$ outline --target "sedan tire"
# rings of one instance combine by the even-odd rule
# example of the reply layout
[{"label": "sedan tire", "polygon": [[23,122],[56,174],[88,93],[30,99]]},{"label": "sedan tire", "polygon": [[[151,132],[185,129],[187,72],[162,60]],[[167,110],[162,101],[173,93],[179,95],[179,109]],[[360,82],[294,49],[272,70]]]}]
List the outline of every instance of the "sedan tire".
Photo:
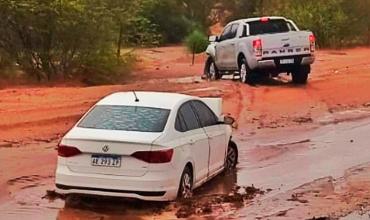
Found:
[{"label": "sedan tire", "polygon": [[225,166],[226,170],[230,170],[235,169],[238,162],[238,151],[237,146],[234,141],[230,141],[229,144],[228,148],[227,153],[225,164]]},{"label": "sedan tire", "polygon": [[178,196],[179,199],[187,199],[191,197],[192,196],[193,182],[193,175],[190,168],[187,166],[186,166],[182,174],[179,187]]}]

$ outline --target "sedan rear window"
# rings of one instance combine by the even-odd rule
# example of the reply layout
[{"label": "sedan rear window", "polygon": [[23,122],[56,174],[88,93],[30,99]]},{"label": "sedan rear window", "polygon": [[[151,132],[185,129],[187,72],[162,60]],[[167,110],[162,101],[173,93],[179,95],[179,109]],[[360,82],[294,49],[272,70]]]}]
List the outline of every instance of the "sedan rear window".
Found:
[{"label": "sedan rear window", "polygon": [[291,31],[286,21],[282,19],[271,19],[273,20],[263,21],[259,21],[249,22],[250,34],[251,35],[255,35],[267,34],[282,33]]},{"label": "sedan rear window", "polygon": [[143,132],[162,132],[167,122],[170,110],[166,109],[132,106],[99,105],[93,108],[82,120],[78,125],[78,127],[95,129],[112,130],[132,131]]}]

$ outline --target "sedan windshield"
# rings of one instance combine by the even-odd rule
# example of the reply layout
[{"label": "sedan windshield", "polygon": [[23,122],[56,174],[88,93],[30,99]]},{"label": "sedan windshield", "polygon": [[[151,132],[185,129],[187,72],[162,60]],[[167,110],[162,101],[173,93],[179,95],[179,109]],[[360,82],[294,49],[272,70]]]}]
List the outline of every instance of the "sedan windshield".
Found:
[{"label": "sedan windshield", "polygon": [[166,109],[154,108],[147,107],[127,106],[103,105],[98,105],[93,108],[83,119],[79,124],[78,127],[95,129],[112,130],[132,131],[143,132],[162,132],[167,122],[170,110]]}]

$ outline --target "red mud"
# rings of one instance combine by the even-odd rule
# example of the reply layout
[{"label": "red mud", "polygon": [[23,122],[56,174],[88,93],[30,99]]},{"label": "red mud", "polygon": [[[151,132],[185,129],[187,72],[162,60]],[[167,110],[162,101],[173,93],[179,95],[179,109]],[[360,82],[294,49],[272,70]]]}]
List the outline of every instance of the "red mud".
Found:
[{"label": "red mud", "polygon": [[[242,139],[262,132],[267,133],[272,132],[278,128],[288,127],[293,130],[297,128],[305,130],[320,125],[320,120],[325,116],[341,111],[361,108],[368,112],[370,108],[370,48],[359,48],[340,51],[322,50],[317,53],[317,61],[314,66],[307,86],[296,86],[288,82],[289,77],[285,76],[263,82],[256,87],[252,87],[227,79],[214,82],[203,81],[199,78],[203,70],[204,55],[197,55],[195,64],[191,67],[191,57],[183,47],[166,47],[161,48],[137,50],[139,63],[128,84],[122,85],[87,87],[13,87],[0,90],[0,148],[1,152],[0,171],[0,203],[20,191],[25,190],[31,185],[26,182],[33,182],[40,183],[30,187],[42,187],[52,183],[56,159],[54,148],[59,138],[97,101],[108,94],[119,91],[141,90],[179,92],[192,95],[207,96],[218,96],[224,99],[224,112],[228,113],[237,118],[238,124],[237,136]],[[288,150],[283,146],[266,147],[250,151],[255,157],[256,162],[263,161],[283,154]],[[79,217],[91,217],[90,213],[66,208],[58,213],[60,219],[69,219],[79,212]],[[346,193],[342,203],[353,201]],[[361,184],[350,182],[350,187],[360,188]],[[365,193],[358,192],[362,202],[365,197]],[[281,216],[285,215],[289,210],[282,209]],[[368,188],[367,178],[363,184]],[[36,159],[29,155],[38,155]],[[327,196],[334,196],[331,191]]]}]

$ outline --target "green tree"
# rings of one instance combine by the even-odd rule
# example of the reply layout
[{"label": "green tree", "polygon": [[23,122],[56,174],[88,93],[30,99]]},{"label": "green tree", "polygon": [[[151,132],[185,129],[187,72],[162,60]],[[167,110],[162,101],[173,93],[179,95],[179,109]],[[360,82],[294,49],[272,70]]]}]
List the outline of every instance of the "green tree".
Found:
[{"label": "green tree", "polygon": [[208,39],[207,38],[202,32],[198,30],[195,30],[192,32],[186,37],[185,42],[186,45],[189,51],[196,54],[201,53],[205,51],[209,43]]}]

